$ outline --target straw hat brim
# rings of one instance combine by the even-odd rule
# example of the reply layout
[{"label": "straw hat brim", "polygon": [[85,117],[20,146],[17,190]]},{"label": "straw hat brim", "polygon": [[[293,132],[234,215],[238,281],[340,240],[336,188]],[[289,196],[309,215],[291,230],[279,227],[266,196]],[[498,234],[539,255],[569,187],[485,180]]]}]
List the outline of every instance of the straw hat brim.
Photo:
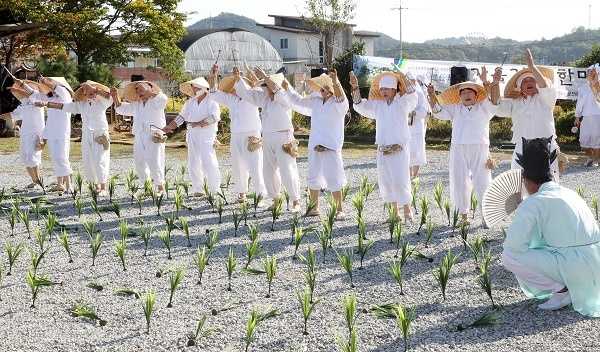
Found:
[{"label": "straw hat brim", "polygon": [[[521,97],[521,91],[520,87],[517,87],[517,83],[520,77],[524,74],[529,73],[533,73],[528,68],[524,68],[519,71],[511,77],[505,86],[504,93],[504,97],[509,98],[516,98]],[[553,70],[542,66],[537,66],[537,67],[545,78],[551,81],[554,79],[554,74]]]},{"label": "straw hat brim", "polygon": [[182,93],[190,97],[194,96],[193,85],[200,86],[204,88],[209,89],[209,83],[202,77],[200,77],[193,80],[187,81],[180,84],[179,88]]},{"label": "straw hat brim", "polygon": [[[66,89],[68,90],[72,97],[73,97],[74,93],[73,89],[64,77],[43,77],[52,81],[56,84],[62,86]],[[44,84],[40,83],[41,85],[45,87],[49,90],[50,90],[51,92],[52,88]]]},{"label": "straw hat brim", "polygon": [[[232,75],[222,78],[219,82],[219,84],[218,89],[223,92],[231,94],[235,94],[235,89],[234,87],[238,80],[238,77]],[[254,85],[248,78],[244,77],[241,78],[251,87],[254,87]]]},{"label": "straw hat brim", "polygon": [[407,85],[408,85],[406,76],[400,72],[394,72],[386,71],[388,72],[383,72],[379,74],[372,79],[372,84],[369,93],[369,100],[383,100],[384,98],[380,92],[380,82],[383,77],[389,75],[393,76],[397,79],[398,83],[397,88],[397,93],[401,95],[405,94],[407,90]]},{"label": "straw hat brim", "polygon": [[[279,74],[275,74],[269,75],[269,78],[274,82],[277,87],[281,88],[283,83],[285,79],[285,76],[281,73],[277,73]],[[265,80],[263,79],[256,83],[257,86],[261,86],[261,85],[265,84]]]},{"label": "straw hat brim", "polygon": [[319,93],[322,88],[329,90],[332,94],[333,92],[333,82],[331,78],[326,74],[324,73],[319,76],[315,77],[312,78],[307,81],[307,84],[310,90]]},{"label": "straw hat brim", "polygon": [[[106,93],[110,93],[110,88],[100,83],[93,81],[89,80],[83,83],[88,84],[97,89],[102,91]],[[75,91],[73,99],[75,101],[80,101],[85,100],[85,96],[83,88],[83,84]]]},{"label": "straw hat brim", "polygon": [[470,89],[474,90],[477,94],[476,101],[478,103],[483,101],[487,98],[487,94],[486,89],[482,85],[471,82],[462,82],[449,87],[437,97],[438,101],[441,105],[448,105],[457,104],[461,103],[460,95],[460,91],[464,89]]},{"label": "straw hat brim", "polygon": [[[42,94],[46,94],[50,92],[51,90],[46,86],[34,81],[28,80],[24,79],[26,80],[22,80],[23,83],[27,85],[31,88],[38,91],[38,92]],[[12,87],[16,87],[14,83]]]},{"label": "straw hat brim", "polygon": [[141,83],[148,84],[151,88],[152,94],[159,94],[161,91],[160,87],[156,83],[148,81],[135,81],[127,84],[123,90],[123,99],[129,102],[134,102],[139,100],[138,94],[137,94],[135,89],[137,84]]},{"label": "straw hat brim", "polygon": [[11,93],[14,97],[20,101],[24,100],[24,99],[28,98],[28,96],[25,92],[18,88],[14,87],[9,87],[9,89]]}]

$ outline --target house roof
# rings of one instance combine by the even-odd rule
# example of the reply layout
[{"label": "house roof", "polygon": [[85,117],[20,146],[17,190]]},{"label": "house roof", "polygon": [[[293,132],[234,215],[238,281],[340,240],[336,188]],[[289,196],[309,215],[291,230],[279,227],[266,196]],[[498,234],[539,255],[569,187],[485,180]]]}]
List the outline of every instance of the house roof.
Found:
[{"label": "house roof", "polygon": [[315,31],[311,31],[303,29],[295,28],[291,27],[279,26],[266,24],[262,24],[256,23],[257,26],[260,26],[269,29],[277,30],[294,33],[301,33],[312,34],[316,33]]},{"label": "house roof", "polygon": [[[294,16],[280,15],[276,15],[268,14],[269,17],[277,18],[285,18],[301,20],[308,20],[308,18],[304,16]],[[355,24],[348,23],[346,24],[350,26],[353,27],[357,26]]]},{"label": "house roof", "polygon": [[354,36],[363,37],[380,37],[381,35],[379,33],[371,31],[364,31],[358,30],[353,32]]},{"label": "house roof", "polygon": [[223,28],[219,29],[206,29],[192,30],[188,30],[188,32],[178,44],[179,48],[184,52],[199,39],[210,34],[218,32],[230,32],[230,33],[242,31],[244,32],[248,32],[247,30],[239,28]]}]

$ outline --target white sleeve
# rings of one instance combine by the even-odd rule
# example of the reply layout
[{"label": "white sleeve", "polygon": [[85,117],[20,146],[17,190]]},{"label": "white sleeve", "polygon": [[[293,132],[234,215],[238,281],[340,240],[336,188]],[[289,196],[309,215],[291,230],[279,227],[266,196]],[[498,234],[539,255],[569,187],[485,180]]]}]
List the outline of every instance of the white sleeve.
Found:
[{"label": "white sleeve", "polygon": [[512,113],[513,99],[509,98],[501,98],[497,107],[496,116],[501,117],[511,117]]},{"label": "white sleeve", "polygon": [[215,102],[214,101],[210,101],[208,102],[209,106],[208,109],[209,113],[209,117],[210,116],[214,117],[216,121],[220,121],[220,109],[219,105]]},{"label": "white sleeve", "polygon": [[556,90],[550,85],[545,88],[539,88],[539,93],[540,97],[545,104],[552,107],[556,104],[557,94]]},{"label": "white sleeve", "polygon": [[261,108],[265,107],[265,101],[266,97],[264,92],[261,90],[256,90],[247,86],[242,78],[235,83],[234,87],[238,96],[251,104]]},{"label": "white sleeve", "polygon": [[434,112],[433,116],[438,119],[443,120],[452,120],[454,117],[455,110],[456,104],[451,104],[453,105],[440,105],[441,108],[439,112]]},{"label": "white sleeve", "polygon": [[212,99],[219,104],[223,105],[227,107],[230,107],[237,102],[237,98],[233,95],[228,93],[225,93],[220,91],[216,91],[214,92],[209,92],[209,93],[208,97]]},{"label": "white sleeve", "polygon": [[164,93],[160,92],[154,97],[148,100],[147,104],[150,108],[158,110],[164,110],[166,107],[168,102],[168,98]]},{"label": "white sleeve", "polygon": [[134,103],[124,102],[123,101],[120,105],[115,107],[115,112],[120,115],[129,116],[133,116],[135,111],[135,108]]},{"label": "white sleeve", "polygon": [[354,102],[353,107],[354,110],[360,114],[360,115],[370,119],[376,119],[376,112],[375,107],[377,103],[376,101],[366,99],[362,98],[359,102]]},{"label": "white sleeve", "polygon": [[293,109],[299,113],[306,116],[312,116],[312,99],[309,97],[303,97],[298,94],[293,88],[289,87],[286,93],[287,97],[291,104]]},{"label": "white sleeve", "polygon": [[67,103],[72,101],[72,98],[70,92],[64,87],[60,85],[58,85],[55,89],[54,91],[58,96],[63,103]]},{"label": "white sleeve", "polygon": [[19,105],[16,109],[11,112],[10,115],[13,121],[18,121],[23,119],[23,105]]},{"label": "white sleeve", "polygon": [[77,114],[81,113],[81,107],[80,102],[69,102],[71,103],[67,103],[63,104],[62,110],[66,112],[71,112],[69,113]]}]

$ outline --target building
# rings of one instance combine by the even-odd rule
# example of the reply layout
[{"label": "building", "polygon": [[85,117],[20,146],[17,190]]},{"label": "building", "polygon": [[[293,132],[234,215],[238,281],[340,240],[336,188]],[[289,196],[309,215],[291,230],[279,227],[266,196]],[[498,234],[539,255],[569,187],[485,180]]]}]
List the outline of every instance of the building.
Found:
[{"label": "building", "polygon": [[[268,15],[274,18],[274,24],[256,24],[265,29],[266,34],[266,38],[276,49],[282,58],[289,73],[306,72],[306,66],[313,68],[322,67],[324,60],[324,47],[320,34],[310,25],[305,17],[290,16]],[[351,47],[353,42],[358,41],[365,43],[366,55],[374,56],[374,44],[375,38],[379,37],[379,34],[372,32],[354,30],[355,25],[351,24],[347,24],[337,35],[334,42],[339,45],[334,47],[333,55],[334,57],[340,54],[345,50]]]}]

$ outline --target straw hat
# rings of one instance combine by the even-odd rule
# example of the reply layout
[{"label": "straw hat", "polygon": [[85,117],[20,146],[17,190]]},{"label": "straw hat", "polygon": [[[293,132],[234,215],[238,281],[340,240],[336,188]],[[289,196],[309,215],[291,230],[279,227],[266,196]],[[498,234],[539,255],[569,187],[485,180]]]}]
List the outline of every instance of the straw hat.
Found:
[{"label": "straw hat", "polygon": [[106,86],[102,84],[89,80],[81,84],[80,87],[75,91],[73,99],[75,101],[80,101],[85,100],[85,95],[83,84],[87,84],[92,86],[93,87],[106,93],[110,93],[110,89]]},{"label": "straw hat", "polygon": [[[275,74],[269,75],[269,77],[275,84],[276,85],[281,88],[282,85],[284,80],[285,80],[285,75],[284,77],[283,73],[279,73]],[[264,79],[257,82],[256,85],[258,85],[258,86],[266,84]]]},{"label": "straw hat", "polygon": [[17,100],[22,101],[28,98],[28,96],[25,91],[20,88],[19,88],[12,86],[13,87],[9,87],[9,89],[12,94]]},{"label": "straw hat", "polygon": [[313,91],[314,92],[319,93],[321,89],[325,89],[331,91],[329,92],[333,93],[333,81],[329,75],[322,73],[320,76],[314,77],[308,80],[307,82],[309,89]]},{"label": "straw hat", "polygon": [[[509,98],[517,98],[521,97],[521,90],[517,83],[522,75],[528,74],[532,74],[532,71],[527,68],[523,68],[511,77],[505,86],[504,93],[504,97]],[[553,82],[554,75],[553,71],[547,67],[537,66],[540,71],[545,78]]]},{"label": "straw hat", "polygon": [[[223,92],[231,94],[235,94],[235,89],[234,87],[238,80],[238,77],[234,76],[235,75],[232,75],[225,77],[219,81],[219,84],[218,89]],[[244,77],[241,78],[251,87],[254,87],[254,85],[248,78]]]},{"label": "straw hat", "polygon": [[181,83],[179,87],[180,91],[184,94],[190,97],[195,96],[194,92],[192,88],[193,86],[203,88],[210,89],[210,85],[209,84],[204,77],[199,77],[192,80]]},{"label": "straw hat", "polygon": [[156,83],[148,81],[135,81],[127,84],[123,90],[123,99],[129,102],[133,102],[138,101],[139,98],[136,92],[136,85],[140,83],[149,85],[153,94],[159,94],[161,91],[160,87]]},{"label": "straw hat", "polygon": [[380,83],[382,79],[386,76],[392,76],[398,81],[397,91],[400,95],[404,95],[407,90],[407,79],[405,75],[400,72],[395,72],[387,71],[379,74],[372,79],[371,87],[369,93],[369,100],[373,99],[374,100],[382,100],[384,99],[380,92]]},{"label": "straw hat", "polygon": [[[37,82],[29,80],[22,80],[23,83],[27,85],[31,88],[43,94],[46,94],[51,91],[48,87]],[[17,86],[16,82],[9,88],[11,88],[11,92],[18,100],[22,100],[28,97],[29,96],[23,93],[27,92],[23,89]]]},{"label": "straw hat", "polygon": [[485,89],[482,85],[471,82],[463,82],[451,86],[448,88],[438,96],[438,102],[442,105],[448,105],[457,104],[461,103],[460,95],[460,91],[464,89],[470,89],[474,90],[477,94],[476,101],[477,103],[483,101],[487,98],[487,93]]},{"label": "straw hat", "polygon": [[[62,86],[68,90],[72,97],[74,93],[74,92],[72,88],[69,84],[64,77],[42,77],[52,81],[57,85],[58,85]],[[40,83],[42,85],[52,91],[51,87],[48,86],[44,84]]]}]

